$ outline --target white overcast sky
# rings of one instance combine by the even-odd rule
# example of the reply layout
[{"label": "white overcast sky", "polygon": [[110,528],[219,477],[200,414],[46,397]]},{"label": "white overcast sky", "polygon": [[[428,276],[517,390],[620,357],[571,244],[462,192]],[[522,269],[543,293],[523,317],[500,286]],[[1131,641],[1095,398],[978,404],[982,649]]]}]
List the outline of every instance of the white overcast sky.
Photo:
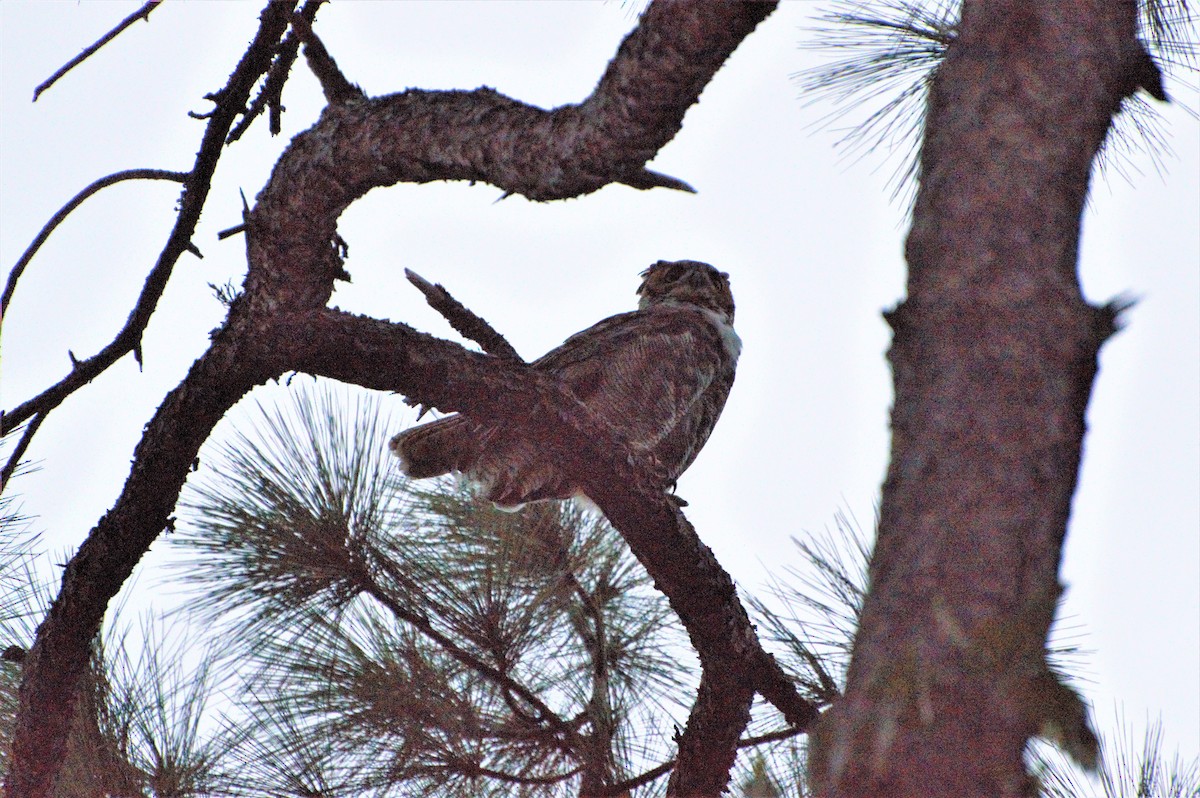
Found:
[{"label": "white overcast sky", "polygon": [[[699,195],[613,186],[583,198],[540,206],[480,184],[407,185],[371,192],[340,220],[354,283],[340,286],[333,301],[346,309],[407,322],[437,335],[455,336],[402,278],[405,266],[447,287],[533,358],[604,316],[632,308],[638,272],[656,259],[704,259],[731,273],[744,351],[732,397],[709,444],[678,488],[700,533],[740,584],[760,589],[768,572],[800,561],[789,538],[824,531],[841,509],[870,524],[887,460],[890,375],[883,356],[890,338],[880,313],[903,297],[905,208],[889,199],[888,176],[898,161],[875,153],[858,162],[839,155],[837,133],[814,128],[829,106],[807,106],[791,76],[817,57],[799,49],[816,3],[784,3],[732,56],[651,167],[692,183]],[[1096,303],[1124,294],[1139,299],[1124,331],[1104,347],[1063,567],[1067,614],[1092,651],[1084,689],[1108,729],[1119,706],[1137,730],[1161,712],[1167,748],[1192,758],[1200,748],[1200,124],[1177,106],[1165,109],[1170,154],[1161,175],[1145,156],[1134,159],[1132,181],[1111,175],[1094,183],[1079,264],[1086,297]],[[7,272],[46,220],[79,189],[104,174],[135,167],[190,169],[204,125],[185,114],[209,109],[202,96],[221,87],[256,28],[259,3],[167,2],[31,104],[32,89],[139,4],[126,2],[3,2],[0,11],[0,263]],[[205,259],[183,256],[146,337],[144,372],[129,357],[51,414],[28,454],[42,469],[12,484],[56,559],[74,549],[119,494],[141,428],[200,351],[224,313],[206,284],[242,281],[245,265],[242,239],[216,240],[216,232],[240,222],[240,189],[253,201],[288,138],[312,124],[322,104],[314,79],[299,63],[285,91],[284,135],[271,139],[263,120],[224,156],[195,241]],[[585,98],[635,19],[620,3],[336,2],[321,10],[316,28],[348,77],[374,96],[404,90],[491,87],[546,108]],[[179,187],[169,183],[126,183],[89,200],[54,235],[22,278],[4,325],[0,404],[9,409],[67,373],[69,352],[91,356],[118,331],[172,224]],[[160,591],[153,550],[138,577],[139,602],[152,605]],[[1169,86],[1194,108],[1198,92]]]}]

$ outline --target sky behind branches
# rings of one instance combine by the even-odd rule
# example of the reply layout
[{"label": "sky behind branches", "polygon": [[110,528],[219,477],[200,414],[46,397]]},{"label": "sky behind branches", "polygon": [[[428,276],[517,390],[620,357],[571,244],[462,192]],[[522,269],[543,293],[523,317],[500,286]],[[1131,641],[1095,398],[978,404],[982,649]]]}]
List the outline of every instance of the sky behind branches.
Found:
[{"label": "sky behind branches", "polygon": [[[678,486],[698,531],[739,583],[758,590],[772,572],[802,561],[789,539],[831,527],[840,509],[871,525],[888,454],[889,334],[880,314],[903,296],[906,208],[892,199],[888,179],[904,153],[841,157],[838,130],[816,129],[829,106],[807,105],[791,75],[818,62],[819,55],[801,50],[816,4],[784,3],[735,53],[650,167],[693,184],[699,194],[611,186],[585,198],[539,205],[483,185],[441,183],[376,190],[348,210],[339,224],[354,282],[340,284],[332,302],[345,309],[409,323],[439,336],[457,337],[402,276],[406,267],[446,287],[532,359],[598,319],[634,307],[638,272],[657,259],[704,259],[731,273],[744,347],[736,386],[712,440]],[[1063,567],[1068,623],[1083,630],[1082,646],[1095,651],[1082,689],[1108,729],[1118,703],[1135,726],[1162,713],[1166,747],[1191,758],[1200,750],[1200,169],[1200,124],[1177,105],[1163,109],[1172,149],[1161,174],[1146,155],[1133,155],[1128,180],[1113,174],[1095,182],[1084,223],[1079,272],[1089,301],[1134,297],[1126,328],[1104,347]],[[33,88],[139,5],[126,2],[44,3],[0,2],[0,260],[6,273],[46,220],[83,186],[110,172],[137,167],[188,170],[204,125],[186,114],[211,108],[202,96],[221,87],[256,28],[258,5],[243,3],[166,3],[32,103]],[[314,122],[323,102],[315,81],[300,62],[285,90],[284,134],[272,140],[262,119],[224,155],[195,242],[205,257],[183,256],[145,338],[145,370],[126,358],[51,414],[28,453],[42,469],[13,483],[57,563],[75,549],[118,494],[143,425],[204,347],[224,313],[207,284],[241,283],[245,268],[244,240],[215,235],[241,222],[241,190],[252,203],[288,139]],[[406,89],[492,88],[545,108],[578,101],[591,91],[635,16],[618,3],[337,3],[322,8],[315,28],[349,79],[374,96]],[[88,200],[55,234],[26,271],[4,321],[0,405],[10,409],[67,373],[69,350],[83,358],[103,347],[120,328],[173,223],[177,184],[125,183]],[[152,551],[137,579],[135,605],[160,606],[159,551]],[[1195,109],[1198,90],[1168,84],[1168,90]]]}]

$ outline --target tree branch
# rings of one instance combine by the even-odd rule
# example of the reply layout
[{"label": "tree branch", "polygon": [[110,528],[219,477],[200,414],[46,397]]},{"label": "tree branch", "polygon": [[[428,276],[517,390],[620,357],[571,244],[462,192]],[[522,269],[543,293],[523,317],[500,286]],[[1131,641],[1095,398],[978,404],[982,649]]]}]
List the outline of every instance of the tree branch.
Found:
[{"label": "tree branch", "polygon": [[149,16],[162,0],[149,0],[143,6],[127,17],[114,28],[62,67],[49,78],[36,88],[33,95],[33,102],[37,101],[39,96],[73,68],[80,64],[114,38],[139,19],[148,20]]},{"label": "tree branch", "polygon": [[43,227],[33,241],[22,254],[10,272],[3,294],[0,298],[0,321],[4,317],[17,284],[29,262],[55,229],[80,205],[88,198],[106,187],[128,180],[142,179],[151,180],[168,180],[186,184],[189,179],[189,174],[185,173],[154,169],[133,169],[111,174],[97,180],[79,192],[61,208],[54,215]]},{"label": "tree branch", "polygon": [[[458,645],[451,639],[434,628],[428,619],[407,609],[365,573],[357,580],[364,591],[398,619],[406,622],[435,644],[449,656],[489,680],[507,694],[516,694],[537,713],[536,720],[544,722],[551,731],[554,743],[566,754],[574,757],[581,746],[576,731],[533,692],[507,674],[480,659]],[[391,564],[381,560],[376,564],[390,571]],[[528,717],[522,712],[517,712],[514,707],[514,713],[523,718]]]},{"label": "tree branch", "polygon": [[440,284],[432,284],[413,271],[405,269],[406,278],[425,296],[429,305],[440,313],[458,333],[480,345],[484,352],[499,357],[523,362],[521,357],[508,341],[485,320],[468,309],[457,300]]},{"label": "tree branch", "polygon": [[354,100],[365,99],[365,92],[347,79],[312,28],[307,19],[301,14],[294,14],[292,22],[292,27],[298,37],[304,44],[304,54],[311,70],[320,83],[327,102],[332,105],[345,103]]},{"label": "tree branch", "polygon": [[[636,788],[652,782],[671,772],[676,764],[677,760],[673,759],[662,763],[636,776],[613,785],[608,788],[607,794],[613,796],[629,795]],[[738,750],[757,746],[766,743],[781,741],[798,736],[807,730],[803,728],[791,727],[780,730],[739,740],[737,746]]]},{"label": "tree branch", "polygon": [[[87,667],[90,641],[95,637],[108,604],[149,546],[165,526],[188,470],[213,425],[249,388],[270,376],[255,372],[252,364],[238,363],[236,345],[214,343],[179,386],[166,397],[135,450],[133,469],[113,509],[102,518],[64,570],[62,587],[39,629],[25,667],[6,789],[9,798],[41,798],[49,793],[56,763],[61,759],[74,702],[75,685]],[[269,68],[271,53],[284,32],[293,4],[271,2],[263,10],[259,32],[239,62],[208,125],[182,201],[177,221],[123,331],[98,355],[77,364],[67,378],[0,419],[4,432],[36,413],[41,417],[129,351],[139,352],[141,336],[179,256],[189,248],[227,132],[258,78]]]},{"label": "tree branch", "polygon": [[22,458],[38,428],[44,419],[44,415],[39,414],[34,416],[28,421],[23,433],[12,453],[0,473],[0,494],[4,491],[9,481],[19,466]]},{"label": "tree branch", "polygon": [[[226,139],[226,144],[230,144],[239,139],[249,128],[252,123],[265,109],[269,109],[269,130],[272,136],[281,133],[281,119],[284,108],[282,104],[282,91],[299,52],[300,41],[293,30],[283,40],[278,47],[273,62],[260,91],[243,115],[242,120],[231,130]],[[298,12],[301,18],[311,25],[319,8],[327,0],[307,0]]]},{"label": "tree branch", "polygon": [[217,107],[211,116],[181,199],[178,218],[156,263],[148,275],[140,295],[123,328],[111,342],[94,356],[73,363],[72,371],[56,384],[4,414],[0,421],[0,435],[5,434],[36,413],[46,415],[74,392],[90,382],[131,351],[141,364],[141,338],[179,258],[183,253],[194,249],[191,240],[200,217],[223,146],[225,136],[257,80],[269,69],[271,53],[286,27],[293,3],[269,3],[263,13],[259,33],[238,64],[225,88],[220,91]]}]

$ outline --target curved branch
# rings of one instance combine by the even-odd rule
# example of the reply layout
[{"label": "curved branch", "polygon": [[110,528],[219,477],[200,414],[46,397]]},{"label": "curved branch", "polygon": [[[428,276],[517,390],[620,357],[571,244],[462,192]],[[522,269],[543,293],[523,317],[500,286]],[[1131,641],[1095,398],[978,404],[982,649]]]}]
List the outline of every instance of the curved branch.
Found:
[{"label": "curved branch", "polygon": [[10,272],[3,294],[0,298],[0,321],[4,317],[18,281],[29,262],[55,229],[72,212],[88,198],[103,189],[123,181],[139,179],[154,180],[168,180],[186,184],[189,178],[187,173],[155,169],[144,168],[127,170],[111,174],[97,180],[79,192],[58,211],[43,227],[30,245],[23,253]]}]

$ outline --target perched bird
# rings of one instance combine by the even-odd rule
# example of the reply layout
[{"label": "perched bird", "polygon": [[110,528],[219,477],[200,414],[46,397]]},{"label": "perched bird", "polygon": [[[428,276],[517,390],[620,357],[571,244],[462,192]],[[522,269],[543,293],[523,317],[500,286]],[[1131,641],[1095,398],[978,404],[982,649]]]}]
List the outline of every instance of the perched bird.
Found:
[{"label": "perched bird", "polygon": [[[712,432],[734,380],[741,342],[733,328],[734,304],[727,274],[697,261],[658,262],[642,272],[638,310],[612,316],[568,338],[563,344],[529,365],[561,379],[590,412],[622,435],[635,456],[655,462],[666,491],[691,464]],[[404,472],[412,478],[425,478],[455,472],[479,484],[483,496],[502,508],[515,508],[527,502],[569,498],[582,490],[547,457],[537,441],[523,438],[502,423],[471,419],[457,414],[403,431],[391,440],[390,450],[401,459]]]}]

